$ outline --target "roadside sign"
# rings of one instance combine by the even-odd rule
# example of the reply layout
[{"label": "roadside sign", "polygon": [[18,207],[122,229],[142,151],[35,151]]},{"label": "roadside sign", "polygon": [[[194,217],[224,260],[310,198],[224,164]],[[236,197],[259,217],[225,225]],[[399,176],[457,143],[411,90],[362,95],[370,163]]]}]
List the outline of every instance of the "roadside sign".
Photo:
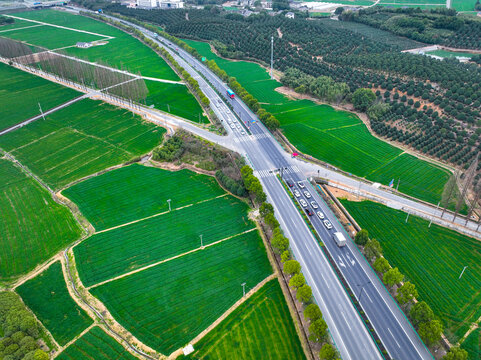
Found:
[{"label": "roadside sign", "polygon": [[207,60],[205,59],[207,58],[203,57],[201,58],[202,62],[205,62]]}]

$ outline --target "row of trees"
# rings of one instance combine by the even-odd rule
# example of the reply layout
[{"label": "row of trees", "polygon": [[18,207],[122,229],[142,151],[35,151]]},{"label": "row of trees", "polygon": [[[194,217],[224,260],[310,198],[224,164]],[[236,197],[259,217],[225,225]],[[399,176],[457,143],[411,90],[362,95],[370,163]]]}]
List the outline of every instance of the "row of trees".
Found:
[{"label": "row of trees", "polygon": [[253,197],[258,204],[261,204],[265,201],[267,197],[260,182],[258,178],[254,176],[252,168],[248,165],[244,165],[240,170],[244,186],[252,197]]},{"label": "row of trees", "polygon": [[39,346],[40,335],[37,322],[33,315],[25,308],[19,297],[14,292],[0,292],[0,325],[3,335],[0,341],[0,359],[7,360],[48,360],[49,356]]},{"label": "row of trees", "polygon": [[264,202],[259,208],[259,210],[264,222],[268,227],[271,233],[270,242],[277,256],[279,256],[283,265],[283,271],[289,278],[289,286],[296,291],[296,297],[298,301],[304,304],[304,317],[309,325],[309,340],[315,342],[322,344],[319,354],[320,359],[325,360],[334,360],[340,358],[334,346],[329,343],[328,326],[324,319],[321,311],[317,304],[312,301],[312,290],[310,286],[306,284],[305,278],[301,270],[301,266],[299,262],[293,259],[289,247],[289,240],[284,235],[274,215],[274,210],[271,204]]},{"label": "row of trees", "polygon": [[[418,332],[423,341],[430,347],[440,342],[443,331],[443,325],[441,321],[435,317],[434,313],[427,303],[423,301],[416,301],[418,294],[415,285],[408,281],[404,281],[404,276],[397,267],[392,268],[387,259],[382,256],[382,248],[379,242],[375,239],[369,238],[369,232],[365,229],[361,229],[355,236],[355,242],[361,249],[367,259],[381,276],[388,289],[396,294],[396,299],[404,310],[409,316],[411,322]],[[468,355],[466,351],[454,346],[443,359],[455,360],[466,360]]]}]

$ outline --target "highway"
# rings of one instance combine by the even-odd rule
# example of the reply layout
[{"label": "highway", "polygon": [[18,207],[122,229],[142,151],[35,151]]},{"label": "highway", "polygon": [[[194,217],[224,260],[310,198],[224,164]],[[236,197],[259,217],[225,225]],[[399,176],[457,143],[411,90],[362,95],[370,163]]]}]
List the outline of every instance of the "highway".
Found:
[{"label": "highway", "polygon": [[[326,316],[333,337],[344,359],[376,359],[380,355],[365,327],[313,236],[275,174],[274,169],[283,168],[283,174],[297,183],[301,181],[307,184],[306,179],[295,164],[256,117],[239,98],[230,99],[226,95],[227,86],[196,59],[186,52],[165,40],[159,39],[161,43],[171,50],[177,61],[187,70],[189,65],[202,74],[233,109],[241,121],[248,125],[252,135],[242,135],[242,131],[236,137],[242,146],[248,159],[262,182],[284,231],[291,241],[291,247],[296,258],[301,264],[307,280],[313,289],[314,296]],[[311,187],[309,191],[326,216],[333,222],[334,228],[328,231],[318,218],[311,217],[312,223],[360,303],[391,357],[395,359],[432,359],[431,355],[403,314],[351,240],[348,246],[339,249],[333,242],[331,236],[333,230],[344,231],[330,210]],[[217,94],[213,94],[210,89],[202,84],[201,88],[211,100],[218,103]],[[233,119],[227,109],[217,109],[219,118]],[[197,75],[198,84],[205,83]]]},{"label": "highway", "polygon": [[[275,170],[282,168],[283,177],[297,183],[302,182],[310,195],[309,199],[302,193],[301,198],[316,202],[326,218],[330,220],[335,229],[328,230],[318,217],[311,217],[311,222],[366,313],[391,358],[399,360],[432,359],[431,355],[422,342],[419,337],[347,234],[348,246],[338,249],[331,237],[333,231],[344,231],[328,207],[320,198],[297,166],[298,162],[285,153],[269,132],[238,97],[231,99],[226,96],[227,86],[199,61],[177,46],[136,25],[131,24],[169,51],[176,61],[198,81],[201,89],[210,100],[212,108],[224,125],[240,151],[250,163],[263,185],[269,201],[274,206],[277,217],[286,235],[289,239],[294,256],[300,262],[307,281],[312,288],[314,297],[321,309],[328,325],[333,339],[343,359],[378,359],[382,357],[376,345],[351,302],[315,238],[300,215],[298,210],[276,175]],[[251,135],[247,134],[242,125],[248,124]],[[225,103],[230,105],[233,111],[229,110]]]}]

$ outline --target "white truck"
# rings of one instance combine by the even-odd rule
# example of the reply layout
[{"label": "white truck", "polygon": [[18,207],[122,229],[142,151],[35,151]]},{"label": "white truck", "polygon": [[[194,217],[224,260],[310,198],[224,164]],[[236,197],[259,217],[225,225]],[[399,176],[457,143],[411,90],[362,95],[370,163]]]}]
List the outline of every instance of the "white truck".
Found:
[{"label": "white truck", "polygon": [[333,238],[334,240],[338,246],[338,247],[342,247],[346,245],[346,239],[342,233],[340,232],[336,232],[333,234]]}]

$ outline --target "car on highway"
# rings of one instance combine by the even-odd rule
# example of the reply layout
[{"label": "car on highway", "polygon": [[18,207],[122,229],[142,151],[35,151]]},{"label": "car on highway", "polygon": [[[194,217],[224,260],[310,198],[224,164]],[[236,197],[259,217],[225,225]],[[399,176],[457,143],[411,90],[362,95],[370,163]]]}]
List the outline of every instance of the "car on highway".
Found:
[{"label": "car on highway", "polygon": [[308,208],[306,208],[305,211],[308,216],[312,216],[313,214],[313,212]]},{"label": "car on highway", "polygon": [[329,220],[328,221],[327,219],[323,221],[324,226],[329,230],[332,229],[332,225]]},{"label": "car on highway", "polygon": [[309,205],[307,203],[304,199],[300,199],[299,201],[301,205],[305,208]]},{"label": "car on highway", "polygon": [[231,123],[230,126],[232,129],[235,129],[235,124]]},{"label": "car on highway", "polygon": [[307,199],[311,198],[311,194],[307,191],[304,191],[304,196],[305,194],[306,198],[309,198]]},{"label": "car on highway", "polygon": [[300,197],[301,195],[299,191],[298,190],[294,190],[294,193],[295,197]]},{"label": "car on highway", "polygon": [[243,129],[241,132],[241,135],[246,135],[246,133]]},{"label": "car on highway", "polygon": [[288,179],[287,178],[286,183],[287,185],[292,188],[294,185],[292,181]]},{"label": "car on highway", "polygon": [[238,124],[236,124],[237,129],[239,129],[240,131],[241,128],[242,127]]},{"label": "car on highway", "polygon": [[315,201],[311,201],[310,203],[313,209],[318,209],[318,207],[319,207]]},{"label": "car on highway", "polygon": [[301,182],[303,181],[299,181],[298,184],[299,188],[303,189],[304,187],[305,189],[305,185]]},{"label": "car on highway", "polygon": [[324,220],[324,218],[325,218],[323,213],[321,211],[317,211],[317,213],[316,213],[320,220]]}]

